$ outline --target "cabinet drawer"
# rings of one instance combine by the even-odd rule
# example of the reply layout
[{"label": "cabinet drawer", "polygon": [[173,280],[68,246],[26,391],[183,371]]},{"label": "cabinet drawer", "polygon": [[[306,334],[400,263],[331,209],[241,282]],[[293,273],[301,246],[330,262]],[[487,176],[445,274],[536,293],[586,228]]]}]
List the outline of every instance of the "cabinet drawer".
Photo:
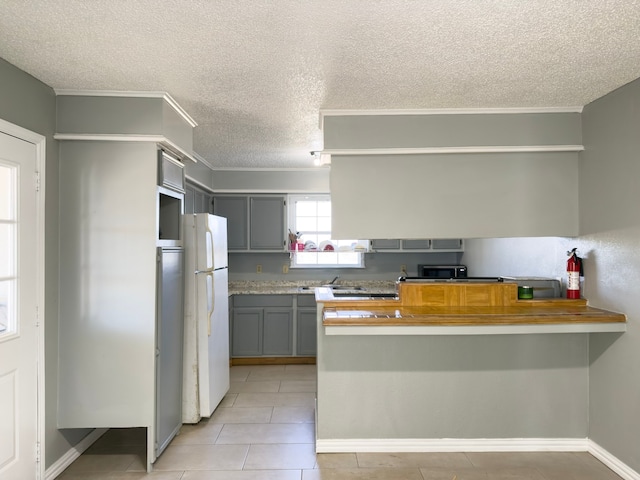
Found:
[{"label": "cabinet drawer", "polygon": [[315,294],[306,294],[302,295],[298,295],[297,298],[297,303],[298,307],[316,307],[316,305]]},{"label": "cabinet drawer", "polygon": [[293,307],[293,295],[238,295],[233,297],[233,303],[234,307]]}]

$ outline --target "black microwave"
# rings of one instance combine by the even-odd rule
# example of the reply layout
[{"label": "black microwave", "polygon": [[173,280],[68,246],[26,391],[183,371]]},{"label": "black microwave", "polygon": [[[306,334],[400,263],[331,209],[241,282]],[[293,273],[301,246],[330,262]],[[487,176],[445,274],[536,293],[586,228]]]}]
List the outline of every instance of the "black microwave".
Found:
[{"label": "black microwave", "polygon": [[430,265],[420,264],[418,267],[418,277],[435,279],[466,278],[467,276],[467,267],[464,265]]}]

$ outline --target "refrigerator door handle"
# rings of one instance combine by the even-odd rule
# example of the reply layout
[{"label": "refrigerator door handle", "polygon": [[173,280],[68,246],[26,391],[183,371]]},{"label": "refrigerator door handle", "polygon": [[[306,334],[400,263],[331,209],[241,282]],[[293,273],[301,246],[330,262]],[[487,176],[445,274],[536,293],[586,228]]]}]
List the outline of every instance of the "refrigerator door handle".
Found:
[{"label": "refrigerator door handle", "polygon": [[[215,307],[215,293],[213,287],[211,290],[211,304],[210,309],[207,313],[208,327],[208,336],[211,336],[211,321],[212,317]],[[210,277],[212,286],[213,286],[214,280],[213,270],[211,270],[206,272],[208,277]]]},{"label": "refrigerator door handle", "polygon": [[193,273],[198,274],[211,274],[213,271],[213,269],[208,269],[206,270],[197,270]]}]

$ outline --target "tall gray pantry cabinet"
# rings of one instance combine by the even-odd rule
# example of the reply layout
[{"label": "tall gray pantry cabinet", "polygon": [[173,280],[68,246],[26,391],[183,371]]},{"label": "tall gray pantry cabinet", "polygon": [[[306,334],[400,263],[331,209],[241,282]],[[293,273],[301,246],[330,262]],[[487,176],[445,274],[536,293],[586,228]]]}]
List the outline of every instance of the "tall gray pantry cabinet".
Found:
[{"label": "tall gray pantry cabinet", "polygon": [[109,121],[92,122],[87,113],[105,98],[73,98],[69,101],[81,103],[72,110],[67,103],[60,111],[72,118],[79,130],[87,124],[99,134],[64,132],[72,121],[59,119],[57,137],[60,147],[60,287],[58,428],[99,428],[142,427],[147,429],[147,471],[181,427],[184,282],[184,254],[181,236],[181,219],[184,197],[184,178],[180,160],[190,161],[185,154],[191,147],[181,129],[174,132],[176,119],[164,98],[154,98],[152,103],[136,103],[136,99],[129,99],[138,107],[136,128],[158,115],[164,118],[155,125],[165,129],[152,136],[119,131],[127,128],[127,103],[119,99],[107,113],[121,112]]}]

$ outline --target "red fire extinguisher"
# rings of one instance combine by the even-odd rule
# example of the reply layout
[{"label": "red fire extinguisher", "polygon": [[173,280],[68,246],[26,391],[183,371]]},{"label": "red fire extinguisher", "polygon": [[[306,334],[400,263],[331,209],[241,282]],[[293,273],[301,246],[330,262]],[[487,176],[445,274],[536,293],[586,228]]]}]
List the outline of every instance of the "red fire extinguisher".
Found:
[{"label": "red fire extinguisher", "polygon": [[570,256],[567,262],[568,285],[567,283],[567,299],[580,299],[580,278],[582,275],[582,259],[578,257],[576,252],[577,248],[574,248],[566,254]]}]

